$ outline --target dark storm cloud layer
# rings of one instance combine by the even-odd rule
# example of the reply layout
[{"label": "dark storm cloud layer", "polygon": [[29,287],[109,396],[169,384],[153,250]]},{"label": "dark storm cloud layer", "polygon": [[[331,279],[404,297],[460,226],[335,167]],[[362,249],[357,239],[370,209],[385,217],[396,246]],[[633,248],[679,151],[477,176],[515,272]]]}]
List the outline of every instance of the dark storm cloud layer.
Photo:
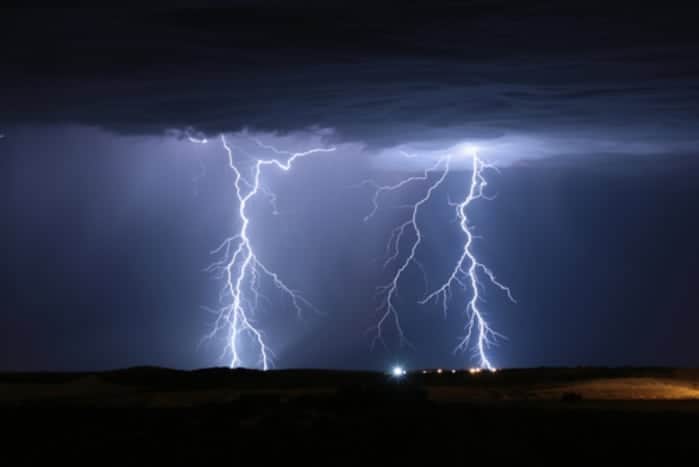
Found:
[{"label": "dark storm cloud layer", "polygon": [[408,7],[286,7],[276,2],[232,2],[226,8],[178,9],[7,11],[0,18],[2,41],[12,46],[3,50],[0,124],[74,122],[130,133],[159,133],[168,128],[194,127],[208,133],[250,128],[277,131],[297,130],[313,126],[334,127],[342,138],[384,147],[412,140],[497,137],[511,132],[552,135],[575,133],[587,138],[632,139],[641,144],[674,141],[694,143],[699,119],[699,49],[693,16],[666,3],[650,10],[630,4],[611,7],[599,2],[492,2],[453,2],[437,8],[433,2],[417,2]]}]

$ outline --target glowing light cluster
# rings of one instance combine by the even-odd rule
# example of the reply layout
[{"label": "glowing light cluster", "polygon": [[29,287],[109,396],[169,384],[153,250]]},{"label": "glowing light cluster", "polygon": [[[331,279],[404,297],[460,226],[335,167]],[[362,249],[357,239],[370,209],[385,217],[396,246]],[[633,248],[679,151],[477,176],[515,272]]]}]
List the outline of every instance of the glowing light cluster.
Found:
[{"label": "glowing light cluster", "polygon": [[[473,250],[474,236],[467,212],[472,203],[480,199],[492,199],[485,194],[487,181],[483,173],[486,169],[498,170],[480,158],[475,148],[469,148],[468,155],[472,161],[468,192],[461,202],[449,204],[455,209],[464,238],[462,251],[449,276],[442,284],[418,302],[423,305],[432,302],[438,302],[446,316],[454,286],[458,286],[472,294],[466,305],[465,334],[459,340],[454,352],[468,350],[470,342],[475,341],[473,349],[481,368],[494,369],[487,355],[487,350],[497,339],[504,337],[490,327],[481,308],[483,278],[506,294],[512,302],[516,303],[509,288],[498,281],[493,271],[478,260]],[[374,334],[372,346],[378,341],[383,342],[383,330],[388,320],[392,319],[401,344],[409,344],[401,325],[400,315],[395,302],[403,274],[413,264],[425,274],[424,268],[417,258],[417,252],[423,240],[419,217],[423,208],[450,173],[452,158],[464,155],[449,153],[438,159],[436,163],[421,175],[407,178],[393,185],[381,185],[370,180],[363,183],[373,187],[372,210],[365,218],[365,223],[378,212],[380,196],[384,193],[396,191],[412,183],[429,181],[425,195],[411,206],[411,217],[393,230],[388,241],[386,266],[398,260],[407,229],[413,233],[408,253],[400,263],[390,282],[378,289],[380,300],[378,307],[379,319],[371,330]]]},{"label": "glowing light cluster", "polygon": [[[467,370],[459,369],[452,369],[448,372],[454,375],[454,374],[467,372],[472,375],[477,375],[485,371],[492,373],[496,373],[498,371],[496,368],[492,368],[472,367]],[[441,376],[446,371],[440,368],[435,370],[423,370],[420,372],[424,375],[435,373]]]},{"label": "glowing light cluster", "polygon": [[[248,211],[249,202],[260,193],[269,197],[274,207],[276,198],[267,188],[262,188],[261,181],[263,170],[267,167],[273,167],[287,173],[297,161],[312,155],[333,152],[335,148],[316,148],[301,152],[284,151],[253,138],[258,148],[273,153],[277,158],[256,159],[252,167],[252,176],[246,179],[234,156],[234,152],[223,134],[219,140],[227,155],[229,167],[232,171],[239,224],[235,234],[229,237],[212,254],[221,254],[222,258],[207,269],[217,275],[225,282],[220,295],[221,306],[211,311],[217,315],[214,327],[207,338],[212,338],[222,332],[227,336],[223,355],[230,355],[230,367],[244,366],[241,351],[243,345],[242,338],[247,337],[258,356],[258,361],[254,364],[265,370],[269,369],[274,356],[272,349],[267,343],[263,332],[255,322],[253,317],[262,297],[261,286],[261,278],[267,278],[272,284],[286,295],[296,312],[300,315],[305,308],[313,309],[312,304],[296,291],[291,288],[271,269],[264,263],[256,253],[249,232],[251,222]],[[207,144],[208,140],[187,135],[190,141],[199,144]]]}]

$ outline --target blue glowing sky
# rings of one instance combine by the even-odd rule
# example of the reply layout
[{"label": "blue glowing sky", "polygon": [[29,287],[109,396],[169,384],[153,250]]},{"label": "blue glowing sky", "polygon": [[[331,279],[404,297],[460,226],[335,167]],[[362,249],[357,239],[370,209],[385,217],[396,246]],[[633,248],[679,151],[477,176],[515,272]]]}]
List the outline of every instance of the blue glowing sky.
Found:
[{"label": "blue glowing sky", "polygon": [[[418,270],[408,274],[399,299],[405,328],[416,348],[400,348],[394,335],[372,352],[366,331],[376,320],[375,288],[392,276],[380,266],[390,231],[406,217],[404,206],[425,194],[421,185],[387,197],[372,222],[362,222],[371,208],[371,191],[357,184],[368,178],[390,184],[430,167],[441,155],[473,147],[501,171],[487,175],[496,199],[475,205],[472,213],[479,237],[475,250],[518,297],[515,307],[493,291],[486,296],[489,321],[509,339],[491,351],[496,366],[665,364],[699,365],[693,330],[699,325],[695,282],[699,253],[699,163],[699,73],[694,25],[681,12],[611,9],[601,3],[497,2],[456,2],[442,9],[419,2],[398,15],[390,9],[308,7],[293,10],[271,1],[261,10],[252,2],[233,2],[225,9],[142,8],[132,11],[10,11],[0,19],[1,35],[16,46],[4,54],[0,89],[0,164],[2,176],[0,207],[4,215],[0,321],[0,369],[87,369],[149,364],[187,368],[220,365],[221,342],[199,343],[214,320],[202,307],[214,305],[221,284],[204,272],[213,250],[235,227],[236,206],[226,154],[215,138],[224,131],[245,165],[256,152],[250,136],[293,152],[332,144],[336,153],[299,164],[288,174],[270,172],[264,183],[277,194],[278,214],[264,198],[253,200],[251,229],[257,253],[321,311],[298,320],[283,297],[268,289],[270,299],[258,316],[283,367],[390,368],[396,361],[408,366],[467,366],[469,357],[450,353],[463,325],[458,306],[445,319],[438,306],[418,306],[424,285]],[[470,164],[464,157],[426,208],[423,219],[426,240],[419,254],[434,286],[447,273],[463,243],[448,200],[463,197]],[[192,144],[186,135],[210,139],[210,145]],[[27,35],[28,23],[41,34]]]}]

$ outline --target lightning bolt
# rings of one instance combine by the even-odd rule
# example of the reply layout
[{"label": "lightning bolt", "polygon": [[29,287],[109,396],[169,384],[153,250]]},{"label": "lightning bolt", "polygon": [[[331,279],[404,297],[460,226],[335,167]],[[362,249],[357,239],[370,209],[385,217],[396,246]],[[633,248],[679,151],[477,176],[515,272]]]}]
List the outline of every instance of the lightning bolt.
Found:
[{"label": "lightning bolt", "polygon": [[187,137],[188,141],[195,144],[206,144],[208,143],[208,139],[206,138],[198,138],[188,134]]},{"label": "lightning bolt", "polygon": [[203,134],[196,132],[190,127],[184,130],[184,135],[189,142],[196,144],[208,144],[208,139]]},{"label": "lightning bolt", "polygon": [[[473,244],[476,237],[473,232],[474,228],[468,217],[468,208],[476,201],[481,199],[492,200],[485,192],[488,183],[483,173],[485,169],[498,170],[495,166],[485,163],[474,150],[471,156],[472,168],[468,192],[461,202],[448,204],[455,208],[457,218],[464,237],[462,252],[446,281],[418,302],[423,305],[434,301],[440,303],[446,317],[453,288],[458,286],[472,294],[466,305],[465,335],[461,337],[454,351],[466,351],[472,342],[480,368],[495,370],[487,354],[487,350],[499,338],[505,337],[493,330],[486,320],[485,315],[481,308],[483,283],[483,277],[491,284],[505,293],[510,301],[516,303],[510,289],[499,281],[491,269],[478,260],[473,250]],[[412,216],[392,231],[386,251],[391,252],[386,261],[386,266],[400,257],[401,245],[406,229],[410,228],[414,234],[414,238],[410,244],[409,252],[387,285],[378,288],[378,292],[382,299],[378,308],[380,315],[377,324],[371,329],[376,333],[371,346],[378,340],[382,341],[382,330],[387,320],[392,317],[401,342],[406,344],[407,340],[400,323],[399,313],[394,302],[402,275],[411,264],[415,264],[425,274],[424,268],[416,258],[417,252],[423,238],[418,222],[419,211],[431,198],[436,189],[444,182],[450,171],[453,155],[449,154],[438,160],[436,164],[424,172],[422,176],[411,177],[392,185],[379,185],[372,181],[364,182],[375,189],[372,199],[372,210],[365,220],[370,219],[378,210],[380,196],[384,193],[396,191],[413,182],[428,180],[430,172],[441,170],[441,174],[427,189],[423,198],[412,205]]]},{"label": "lightning bolt", "polygon": [[382,193],[396,191],[413,182],[430,180],[430,174],[441,169],[441,173],[435,181],[430,184],[424,196],[413,205],[410,218],[393,230],[387,245],[387,251],[393,249],[393,253],[388,257],[384,265],[386,267],[398,258],[402,241],[407,229],[411,229],[414,235],[409,254],[400,265],[389,283],[378,288],[378,293],[381,297],[380,303],[377,309],[380,315],[377,324],[368,331],[375,333],[371,343],[373,348],[377,342],[385,343],[383,339],[383,329],[386,321],[392,318],[399,336],[401,344],[410,344],[405,335],[400,322],[400,316],[395,303],[401,277],[408,268],[413,264],[420,268],[424,274],[424,270],[416,257],[417,251],[422,241],[422,233],[418,221],[420,210],[431,198],[433,193],[444,181],[448,174],[451,160],[448,156],[440,159],[431,167],[425,170],[421,176],[410,177],[395,184],[382,186],[372,181],[364,182],[375,187],[375,191],[372,200],[373,210],[364,219],[366,223],[379,209],[379,198]]},{"label": "lightning bolt", "polygon": [[[194,195],[198,197],[199,191],[199,184],[206,176],[206,167],[202,159],[198,157],[199,169],[199,173],[192,178],[192,181],[194,185]],[[191,134],[189,130],[185,133],[187,139],[190,143],[204,145],[208,144],[208,139],[205,137],[196,137]]]},{"label": "lightning bolt", "polygon": [[[262,278],[266,278],[287,297],[299,316],[304,309],[314,309],[313,305],[295,290],[291,288],[270,268],[263,263],[255,251],[249,232],[251,222],[248,211],[248,204],[258,194],[266,195],[276,210],[276,197],[266,188],[262,187],[261,180],[264,168],[273,167],[284,172],[289,172],[296,161],[316,154],[334,152],[336,148],[317,148],[302,152],[291,152],[278,149],[253,138],[254,143],[261,149],[273,152],[277,156],[284,156],[282,161],[276,158],[266,159],[256,159],[252,169],[252,179],[244,177],[234,157],[234,152],[224,135],[220,135],[220,142],[227,155],[228,165],[232,172],[239,225],[235,234],[227,238],[212,254],[219,254],[223,257],[211,265],[207,270],[214,273],[224,281],[219,299],[221,307],[211,310],[217,316],[213,328],[206,338],[210,339],[223,332],[226,336],[226,344],[223,351],[223,356],[230,355],[230,368],[243,366],[241,351],[243,345],[242,338],[247,337],[257,351],[258,357],[257,365],[266,371],[272,363],[274,354],[266,340],[263,332],[255,322],[254,317],[261,298],[265,298],[260,289]],[[188,138],[194,143],[206,144],[206,140]]]},{"label": "lightning bolt", "polygon": [[471,297],[466,306],[466,315],[465,334],[461,339],[456,347],[455,352],[468,350],[474,328],[476,330],[475,349],[480,367],[493,370],[493,366],[487,355],[487,348],[494,344],[495,339],[505,337],[493,330],[487,322],[483,312],[480,307],[481,298],[481,290],[484,286],[479,275],[484,275],[490,283],[505,293],[511,302],[516,303],[510,289],[498,281],[493,271],[478,260],[472,249],[475,236],[467,215],[468,207],[474,202],[480,199],[493,200],[484,193],[488,183],[483,174],[484,169],[498,170],[493,166],[482,161],[474,150],[472,157],[472,169],[469,190],[464,200],[459,203],[451,203],[456,209],[460,227],[465,237],[462,253],[447,280],[438,288],[429,294],[418,303],[425,304],[433,300],[437,301],[441,300],[442,308],[445,316],[448,308],[448,300],[454,285],[458,285],[465,289],[470,288],[471,292]]}]

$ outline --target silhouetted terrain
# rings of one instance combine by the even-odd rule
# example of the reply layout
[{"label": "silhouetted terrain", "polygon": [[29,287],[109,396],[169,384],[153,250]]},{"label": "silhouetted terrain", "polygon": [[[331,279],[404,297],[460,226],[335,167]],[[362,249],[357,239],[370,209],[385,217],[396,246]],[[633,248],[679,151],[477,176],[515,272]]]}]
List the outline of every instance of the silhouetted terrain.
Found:
[{"label": "silhouetted terrain", "polygon": [[56,460],[73,456],[118,459],[170,458],[198,463],[214,458],[233,462],[253,455],[259,462],[280,455],[327,462],[350,459],[370,461],[382,452],[398,459],[413,459],[418,451],[439,458],[468,461],[477,457],[570,461],[595,461],[600,453],[614,452],[630,458],[696,457],[696,427],[699,420],[699,371],[658,368],[597,368],[508,370],[490,373],[418,371],[401,378],[369,372],[294,370],[262,372],[247,370],[209,369],[188,372],[146,367],[98,373],[0,373],[0,402],[3,406],[4,450],[31,462],[40,458]]}]

